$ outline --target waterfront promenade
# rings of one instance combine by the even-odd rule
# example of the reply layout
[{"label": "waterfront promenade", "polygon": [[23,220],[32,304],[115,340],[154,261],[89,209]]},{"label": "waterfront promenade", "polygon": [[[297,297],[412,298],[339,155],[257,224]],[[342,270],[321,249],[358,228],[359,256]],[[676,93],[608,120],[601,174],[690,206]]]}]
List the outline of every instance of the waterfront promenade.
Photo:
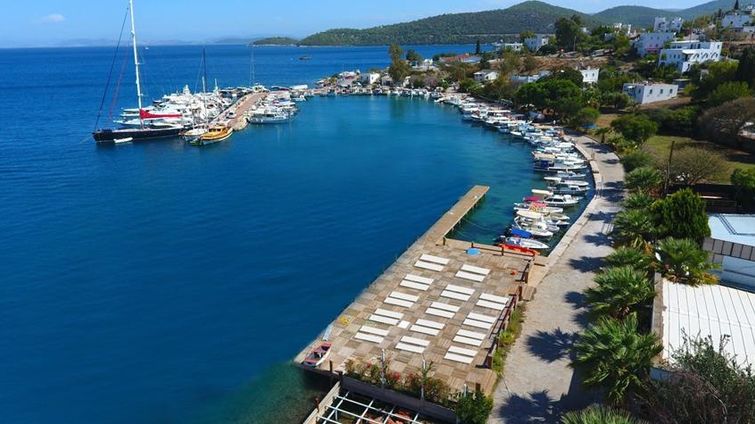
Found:
[{"label": "waterfront promenade", "polygon": [[582,390],[579,376],[569,366],[572,345],[577,334],[585,329],[587,322],[583,291],[591,285],[596,271],[601,265],[602,259],[612,252],[608,235],[613,217],[619,209],[623,191],[623,168],[615,154],[608,148],[587,137],[581,137],[575,140],[585,156],[593,159],[592,164],[596,179],[596,195],[583,213],[548,259],[546,274],[538,284],[535,299],[528,303],[522,332],[506,359],[504,373],[494,395],[494,404],[489,423],[559,423],[561,412],[586,406],[593,399]]}]

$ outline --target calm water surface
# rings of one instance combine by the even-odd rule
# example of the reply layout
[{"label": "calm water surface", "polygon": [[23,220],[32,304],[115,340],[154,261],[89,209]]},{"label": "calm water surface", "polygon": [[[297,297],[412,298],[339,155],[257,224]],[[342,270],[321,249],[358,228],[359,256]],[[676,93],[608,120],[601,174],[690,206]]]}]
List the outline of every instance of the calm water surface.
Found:
[{"label": "calm water surface", "polygon": [[[529,149],[484,129],[463,124],[456,110],[421,100],[361,97],[319,98],[303,104],[298,118],[286,126],[250,127],[222,144],[199,149],[176,140],[101,148],[89,140],[112,58],[112,49],[0,50],[0,255],[0,421],[34,423],[297,422],[318,387],[285,363],[475,183],[493,186],[487,200],[458,235],[487,243],[511,221],[511,203],[523,197],[538,179],[530,172]],[[386,66],[385,48],[256,48],[252,69],[248,47],[208,47],[208,74],[222,86],[248,84],[250,79],[267,84],[307,83],[342,70]],[[198,82],[200,47],[155,47],[143,51],[147,90],[152,98]],[[105,102],[105,113],[134,103],[131,70],[117,58],[115,79],[123,80],[116,103]],[[424,55],[470,47],[418,47]],[[296,60],[303,53],[313,57],[309,62]]]}]

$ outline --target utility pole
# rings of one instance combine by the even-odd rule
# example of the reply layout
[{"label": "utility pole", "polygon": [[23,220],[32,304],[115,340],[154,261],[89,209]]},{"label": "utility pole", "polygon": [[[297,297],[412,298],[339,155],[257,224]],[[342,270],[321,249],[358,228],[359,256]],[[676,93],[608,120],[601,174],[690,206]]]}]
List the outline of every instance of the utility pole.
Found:
[{"label": "utility pole", "polygon": [[667,163],[665,180],[663,193],[664,197],[668,194],[669,183],[670,177],[670,171],[673,153],[675,144],[675,140],[673,138],[672,140]]}]

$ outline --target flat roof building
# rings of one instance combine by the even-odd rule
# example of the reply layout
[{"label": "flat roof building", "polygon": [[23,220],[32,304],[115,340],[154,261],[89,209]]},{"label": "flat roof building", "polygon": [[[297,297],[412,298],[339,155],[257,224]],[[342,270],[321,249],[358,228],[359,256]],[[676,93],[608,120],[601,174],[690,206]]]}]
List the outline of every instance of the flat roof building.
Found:
[{"label": "flat roof building", "polygon": [[622,91],[631,97],[637,104],[644,104],[668,100],[674,98],[678,95],[678,86],[673,84],[650,83],[647,82],[643,83],[624,83]]}]

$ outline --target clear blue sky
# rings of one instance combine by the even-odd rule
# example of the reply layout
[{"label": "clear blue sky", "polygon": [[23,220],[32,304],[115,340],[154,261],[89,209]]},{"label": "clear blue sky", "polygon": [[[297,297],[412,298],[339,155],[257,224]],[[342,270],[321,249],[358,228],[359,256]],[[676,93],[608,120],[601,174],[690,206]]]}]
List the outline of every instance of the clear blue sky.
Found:
[{"label": "clear blue sky", "polygon": [[[224,37],[246,37],[264,35],[284,35],[301,36],[333,27],[364,27],[392,23],[445,13],[503,8],[520,2],[516,0],[289,0],[266,1],[261,0],[134,0],[140,38],[146,41],[174,40],[195,41],[208,41]],[[3,23],[0,27],[0,47],[60,45],[75,39],[110,40],[116,38],[127,0],[3,0]],[[706,0],[669,0],[662,2],[651,0],[562,0],[549,3],[591,13],[618,5],[629,4],[668,8],[683,8],[702,3]]]}]

